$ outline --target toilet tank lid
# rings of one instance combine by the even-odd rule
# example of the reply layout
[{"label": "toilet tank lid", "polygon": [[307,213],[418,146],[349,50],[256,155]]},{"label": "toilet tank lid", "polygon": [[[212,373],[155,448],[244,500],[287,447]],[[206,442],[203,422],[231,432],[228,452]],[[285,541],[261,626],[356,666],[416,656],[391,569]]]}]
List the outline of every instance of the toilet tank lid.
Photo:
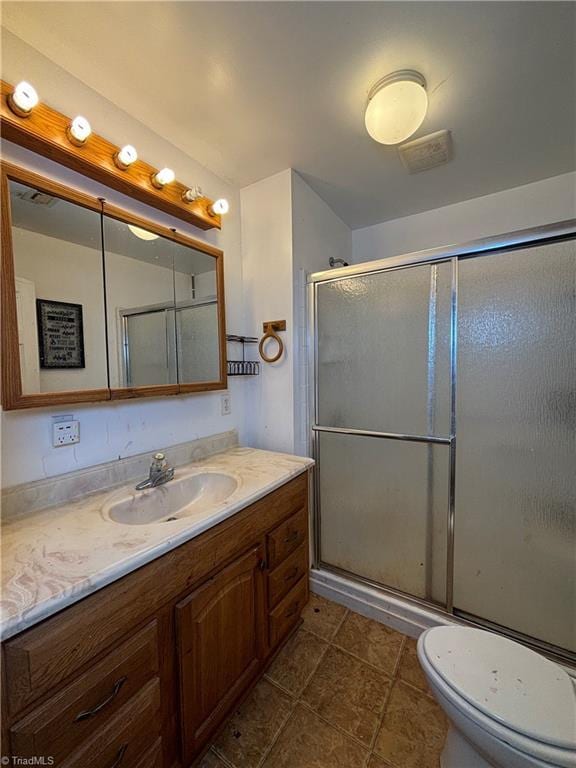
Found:
[{"label": "toilet tank lid", "polygon": [[524,646],[491,632],[467,627],[446,626],[429,629],[422,638],[422,646],[428,661],[435,670],[455,692],[492,719],[511,729],[538,741],[564,748],[576,748],[576,690],[574,681],[560,666]]}]

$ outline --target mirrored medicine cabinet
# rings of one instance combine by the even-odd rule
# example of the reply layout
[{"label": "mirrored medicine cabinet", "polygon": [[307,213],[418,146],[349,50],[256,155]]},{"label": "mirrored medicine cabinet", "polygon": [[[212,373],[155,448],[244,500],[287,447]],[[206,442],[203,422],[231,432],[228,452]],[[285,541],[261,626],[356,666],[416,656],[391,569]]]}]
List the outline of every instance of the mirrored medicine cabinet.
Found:
[{"label": "mirrored medicine cabinet", "polygon": [[2,402],[5,409],[165,395],[226,388],[225,334],[222,251],[212,246],[133,215],[118,208],[15,166],[2,164]]}]

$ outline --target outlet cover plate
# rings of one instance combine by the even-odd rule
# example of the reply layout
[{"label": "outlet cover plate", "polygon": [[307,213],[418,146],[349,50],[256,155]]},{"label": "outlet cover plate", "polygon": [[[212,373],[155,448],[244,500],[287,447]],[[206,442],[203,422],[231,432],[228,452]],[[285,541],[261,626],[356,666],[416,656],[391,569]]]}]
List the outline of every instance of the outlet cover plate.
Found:
[{"label": "outlet cover plate", "polygon": [[231,395],[229,393],[221,394],[221,415],[223,416],[230,415],[232,411],[231,399]]},{"label": "outlet cover plate", "polygon": [[69,419],[71,420],[54,420],[52,426],[52,441],[53,447],[61,447],[67,445],[75,444],[80,442],[80,424],[79,420]]}]

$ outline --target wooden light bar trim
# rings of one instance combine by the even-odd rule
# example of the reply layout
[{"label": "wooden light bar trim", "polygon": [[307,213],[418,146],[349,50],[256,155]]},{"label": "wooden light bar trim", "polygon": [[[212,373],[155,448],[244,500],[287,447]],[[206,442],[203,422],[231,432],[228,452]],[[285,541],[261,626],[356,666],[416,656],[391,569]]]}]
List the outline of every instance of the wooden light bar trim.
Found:
[{"label": "wooden light bar trim", "polygon": [[221,227],[221,216],[209,214],[209,208],[213,202],[204,196],[189,204],[182,200],[182,195],[189,187],[176,180],[160,189],[154,188],[150,177],[159,170],[138,159],[125,170],[118,169],[113,158],[120,148],[93,132],[82,147],[73,145],[67,137],[67,129],[72,119],[40,102],[27,117],[20,117],[13,113],[7,104],[7,98],[15,88],[0,79],[1,94],[0,105],[0,133],[4,139],[15,143],[44,156],[113,189],[204,230]]}]

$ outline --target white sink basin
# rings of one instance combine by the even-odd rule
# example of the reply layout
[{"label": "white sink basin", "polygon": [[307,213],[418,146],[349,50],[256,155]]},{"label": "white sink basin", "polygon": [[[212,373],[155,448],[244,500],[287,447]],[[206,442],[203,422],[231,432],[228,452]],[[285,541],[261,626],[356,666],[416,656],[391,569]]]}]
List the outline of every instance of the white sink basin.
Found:
[{"label": "white sink basin", "polygon": [[103,508],[104,516],[114,522],[129,525],[143,525],[157,523],[165,523],[196,515],[204,515],[226,500],[238,488],[238,481],[231,475],[215,471],[206,471],[178,478],[158,487],[130,493],[125,491],[120,498],[115,497]]}]

